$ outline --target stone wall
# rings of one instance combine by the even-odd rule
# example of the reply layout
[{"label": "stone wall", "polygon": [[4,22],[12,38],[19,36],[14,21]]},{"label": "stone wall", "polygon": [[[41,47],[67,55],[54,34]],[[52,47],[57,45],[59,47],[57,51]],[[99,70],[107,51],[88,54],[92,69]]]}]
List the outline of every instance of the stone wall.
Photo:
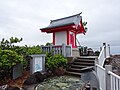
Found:
[{"label": "stone wall", "polygon": [[72,57],[75,58],[76,57],[80,57],[79,50],[78,48],[73,48],[72,51]]}]

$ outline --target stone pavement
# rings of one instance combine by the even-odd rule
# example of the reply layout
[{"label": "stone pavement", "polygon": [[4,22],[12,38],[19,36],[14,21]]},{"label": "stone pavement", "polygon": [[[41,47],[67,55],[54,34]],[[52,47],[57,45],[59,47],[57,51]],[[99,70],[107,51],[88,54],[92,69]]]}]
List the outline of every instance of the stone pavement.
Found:
[{"label": "stone pavement", "polygon": [[80,77],[66,76],[61,76],[59,77],[54,77],[47,79],[43,82],[42,83],[37,85],[35,90],[82,90],[83,86],[85,85],[80,79]]}]

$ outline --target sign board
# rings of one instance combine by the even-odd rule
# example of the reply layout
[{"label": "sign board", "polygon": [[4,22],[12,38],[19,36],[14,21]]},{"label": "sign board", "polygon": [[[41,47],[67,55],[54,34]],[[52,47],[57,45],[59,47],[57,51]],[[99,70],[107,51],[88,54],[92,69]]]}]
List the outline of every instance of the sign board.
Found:
[{"label": "sign board", "polygon": [[36,57],[34,61],[35,64],[34,71],[35,72],[44,70],[41,68],[43,68],[42,65],[42,61],[43,63],[42,58],[43,57]]},{"label": "sign board", "polygon": [[40,54],[38,55],[31,55],[32,59],[30,62],[30,69],[32,74],[38,71],[42,72],[43,71],[45,70],[45,54]]}]

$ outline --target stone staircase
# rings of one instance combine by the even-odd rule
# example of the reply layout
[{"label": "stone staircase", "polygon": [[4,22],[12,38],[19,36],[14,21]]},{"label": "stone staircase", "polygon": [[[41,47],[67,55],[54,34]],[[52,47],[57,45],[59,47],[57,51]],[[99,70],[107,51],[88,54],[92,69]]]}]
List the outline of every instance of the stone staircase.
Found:
[{"label": "stone staircase", "polygon": [[66,72],[66,74],[73,75],[81,76],[82,73],[86,70],[94,68],[95,63],[95,59],[98,57],[94,56],[82,56],[80,57],[76,57],[73,62],[74,63],[69,64],[68,68]]}]

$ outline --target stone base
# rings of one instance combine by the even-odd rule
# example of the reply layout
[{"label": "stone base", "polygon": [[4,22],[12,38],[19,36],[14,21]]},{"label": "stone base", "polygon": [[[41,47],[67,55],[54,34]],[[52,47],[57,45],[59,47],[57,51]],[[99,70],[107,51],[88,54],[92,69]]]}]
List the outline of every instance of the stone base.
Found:
[{"label": "stone base", "polygon": [[74,61],[73,58],[74,57],[67,57],[67,63],[72,63]]},{"label": "stone base", "polygon": [[72,51],[72,56],[73,58],[80,57],[79,50],[78,48],[73,48]]}]

